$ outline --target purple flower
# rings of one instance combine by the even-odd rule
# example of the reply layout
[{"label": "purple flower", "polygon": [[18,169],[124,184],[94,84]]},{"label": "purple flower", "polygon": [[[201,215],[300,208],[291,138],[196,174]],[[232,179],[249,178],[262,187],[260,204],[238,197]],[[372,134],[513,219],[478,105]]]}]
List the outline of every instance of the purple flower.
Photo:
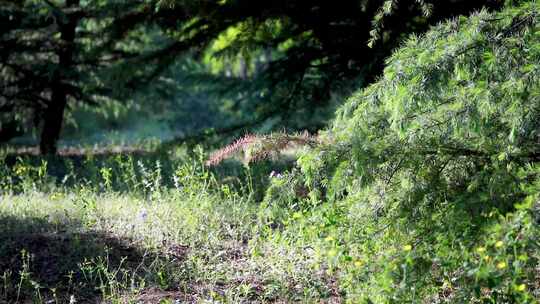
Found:
[{"label": "purple flower", "polygon": [[146,209],[142,209],[140,213],[139,214],[139,218],[143,221],[145,221],[147,218],[147,214],[148,216]]},{"label": "purple flower", "polygon": [[274,171],[272,171],[269,176],[270,178],[274,177],[279,179],[283,177],[281,174]]}]

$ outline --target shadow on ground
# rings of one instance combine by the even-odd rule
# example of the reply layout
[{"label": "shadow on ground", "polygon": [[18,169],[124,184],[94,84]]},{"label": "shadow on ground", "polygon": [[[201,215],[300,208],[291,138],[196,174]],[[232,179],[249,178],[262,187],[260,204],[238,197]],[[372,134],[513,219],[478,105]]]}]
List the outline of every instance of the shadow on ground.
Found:
[{"label": "shadow on ground", "polygon": [[[0,303],[69,303],[74,300],[78,303],[99,303],[111,296],[128,299],[126,295],[148,297],[148,293],[162,294],[164,298],[170,297],[176,299],[182,298],[180,294],[171,288],[178,285],[173,282],[172,275],[174,268],[181,267],[187,248],[177,245],[174,251],[159,253],[144,249],[129,239],[121,238],[108,233],[84,231],[80,226],[73,222],[68,225],[54,225],[42,218],[21,218],[0,216],[0,298]],[[136,302],[149,302],[136,300]]]}]

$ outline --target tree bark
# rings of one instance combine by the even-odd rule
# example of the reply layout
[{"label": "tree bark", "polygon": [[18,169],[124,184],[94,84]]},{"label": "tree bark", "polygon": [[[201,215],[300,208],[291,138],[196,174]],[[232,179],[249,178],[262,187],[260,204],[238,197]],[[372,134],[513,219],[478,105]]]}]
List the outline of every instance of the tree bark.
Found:
[{"label": "tree bark", "polygon": [[58,83],[53,86],[52,91],[51,101],[44,113],[42,130],[40,140],[40,153],[46,155],[57,153],[57,144],[61,132],[65,107],[67,102],[67,95],[62,88],[62,84]]},{"label": "tree bark", "polygon": [[[59,139],[62,128],[65,108],[67,103],[68,93],[65,83],[69,78],[73,63],[74,44],[76,29],[79,20],[77,16],[67,15],[67,22],[59,22],[58,24],[60,35],[60,43],[61,47],[57,53],[58,59],[58,67],[53,78],[51,88],[51,98],[47,108],[44,112],[43,125],[40,140],[40,153],[45,155],[57,153],[57,143]],[[74,7],[79,5],[80,0],[66,0],[66,8]]]}]

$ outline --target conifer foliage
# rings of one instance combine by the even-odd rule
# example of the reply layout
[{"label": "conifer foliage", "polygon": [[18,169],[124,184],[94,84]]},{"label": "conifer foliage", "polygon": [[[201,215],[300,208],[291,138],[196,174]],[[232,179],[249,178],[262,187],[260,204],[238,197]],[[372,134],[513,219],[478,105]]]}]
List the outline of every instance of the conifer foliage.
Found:
[{"label": "conifer foliage", "polygon": [[332,145],[321,145],[299,159],[303,181],[311,188],[311,197],[334,204],[339,211],[343,236],[353,233],[358,244],[344,244],[345,252],[355,252],[370,262],[359,277],[347,278],[357,283],[344,287],[353,297],[376,302],[447,302],[466,303],[480,301],[528,303],[540,295],[538,283],[539,246],[540,140],[540,5],[533,1],[495,14],[482,11],[469,18],[457,18],[437,26],[423,36],[413,36],[388,59],[384,74],[376,83],[354,94],[340,110],[334,124],[324,135]]},{"label": "conifer foliage", "polygon": [[45,1],[20,0],[16,1],[0,1],[0,130],[5,131],[5,127],[22,122],[32,122],[41,132],[41,153],[54,155],[62,126],[65,108],[75,102],[97,105],[107,98],[125,99],[125,95],[137,89],[160,70],[161,66],[158,61],[174,56],[175,52],[162,53],[170,47],[167,39],[156,30],[156,25],[163,22],[163,16],[154,13],[146,1],[58,0]]},{"label": "conifer foliage", "polygon": [[[508,187],[500,187],[517,169],[540,160],[539,138],[540,124],[540,37],[537,26],[540,21],[538,5],[529,4],[520,9],[509,9],[497,16],[482,12],[469,19],[465,18],[456,19],[441,25],[421,37],[414,36],[389,59],[382,78],[375,84],[353,95],[340,110],[332,128],[326,134],[341,144],[337,147],[321,148],[320,155],[310,155],[325,165],[332,163],[332,172],[342,175],[342,169],[349,171],[352,178],[362,177],[362,184],[368,184],[377,179],[382,179],[391,184],[399,180],[398,175],[415,180],[424,174],[444,179],[437,181],[449,186],[461,185],[468,180],[487,185],[495,199],[496,193],[509,191]],[[445,173],[456,172],[460,173],[452,179]]]},{"label": "conifer foliage", "polygon": [[65,107],[77,102],[98,104],[107,99],[126,101],[130,92],[139,91],[169,68],[180,55],[196,53],[200,57],[223,58],[239,58],[240,79],[249,81],[230,81],[236,87],[223,89],[241,99],[235,106],[255,117],[233,129],[263,124],[273,118],[290,130],[308,128],[312,131],[322,127],[329,111],[314,111],[332,107],[332,93],[349,85],[348,80],[363,77],[361,85],[371,82],[381,71],[383,60],[407,33],[424,30],[431,24],[449,17],[468,13],[482,7],[497,8],[503,0],[469,1],[464,0],[440,1],[415,1],[410,5],[389,1],[344,1],[339,5],[326,1],[273,1],[261,2],[241,0],[219,1],[129,0],[20,0],[12,1],[0,0],[0,139],[6,140],[20,133],[20,120],[40,131],[41,152],[54,155],[62,126]]},{"label": "conifer foliage", "polygon": [[275,157],[285,150],[298,146],[314,146],[319,144],[318,139],[305,132],[301,134],[295,134],[293,135],[281,132],[267,135],[258,135],[248,134],[228,145],[214,152],[206,162],[206,166],[213,166],[217,165],[226,159],[231,157],[240,152],[244,152],[245,160],[248,163],[264,160],[270,158]]},{"label": "conifer foliage", "polygon": [[[249,106],[245,108],[256,115],[255,123],[272,119],[277,120],[276,129],[284,127],[288,130],[308,129],[312,132],[323,127],[327,122],[305,123],[318,115],[324,120],[329,115],[315,111],[332,106],[332,96],[339,92],[344,93],[349,86],[361,87],[372,82],[381,72],[385,59],[407,34],[414,32],[423,32],[432,24],[460,14],[468,14],[482,8],[494,9],[500,7],[502,0],[471,1],[466,0],[424,1],[395,1],[349,0],[336,3],[324,0],[302,1],[262,1],[242,0],[207,1],[160,0],[157,9],[168,9],[178,16],[171,27],[179,46],[193,45],[203,52],[209,49],[212,57],[231,61],[241,56],[240,67],[242,78],[247,74],[254,77],[240,86],[249,96]],[[266,54],[264,68],[258,68],[257,59],[262,54]]]}]

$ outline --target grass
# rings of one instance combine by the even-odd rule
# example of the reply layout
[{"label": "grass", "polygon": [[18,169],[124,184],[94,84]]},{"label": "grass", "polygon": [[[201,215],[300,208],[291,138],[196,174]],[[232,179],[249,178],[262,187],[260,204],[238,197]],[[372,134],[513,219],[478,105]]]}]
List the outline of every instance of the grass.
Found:
[{"label": "grass", "polygon": [[[87,299],[92,290],[100,292],[92,296],[110,300],[119,300],[145,290],[147,284],[166,290],[176,289],[184,297],[196,295],[198,288],[201,297],[207,296],[204,286],[213,284],[218,277],[216,271],[227,271],[221,267],[209,272],[208,263],[234,256],[242,245],[243,231],[238,230],[233,234],[226,228],[239,223],[250,213],[238,214],[242,210],[247,211],[241,202],[230,201],[227,209],[214,205],[218,201],[198,196],[186,197],[176,193],[170,193],[155,201],[149,201],[127,195],[108,193],[96,194],[83,189],[76,193],[66,193],[56,192],[50,195],[37,192],[20,195],[2,197],[1,213],[5,223],[12,227],[3,233],[8,241],[4,242],[3,251],[19,260],[25,257],[17,257],[23,249],[31,257],[25,281],[33,281],[47,289],[66,293],[60,302],[65,301],[68,295]],[[30,288],[28,296],[39,297],[38,290]],[[66,282],[66,276],[72,272],[75,282]],[[87,273],[95,273],[101,277],[97,281]],[[12,273],[20,272],[21,266],[16,266]],[[19,290],[18,286],[3,289]],[[207,212],[213,207],[219,207],[214,211]]]},{"label": "grass", "polygon": [[[332,278],[311,266],[311,256],[304,251],[262,236],[261,206],[248,189],[235,190],[226,184],[218,184],[209,172],[196,162],[187,162],[177,168],[173,178],[160,175],[159,167],[147,168],[147,175],[134,176],[133,189],[114,187],[117,172],[110,167],[97,168],[97,174],[91,179],[81,171],[63,172],[68,176],[81,175],[80,179],[67,185],[43,172],[53,170],[42,162],[19,159],[11,167],[9,183],[4,175],[4,192],[0,197],[0,254],[4,257],[0,263],[0,298],[10,302],[66,303],[70,302],[85,303],[105,302],[110,303],[172,303],[177,300],[197,303],[280,302],[301,301],[308,302],[326,298],[330,301],[335,293]],[[171,180],[172,186],[166,186],[165,180]]]},{"label": "grass", "polygon": [[381,216],[378,200],[369,200],[359,195],[329,204],[310,197],[298,182],[296,170],[282,171],[286,165],[268,162],[247,168],[228,163],[211,171],[203,165],[205,157],[201,151],[190,155],[180,152],[167,155],[83,155],[51,159],[6,156],[0,168],[0,303],[294,303],[445,303],[484,302],[511,294],[512,302],[533,303],[540,297],[540,255],[538,249],[538,223],[540,208],[537,187],[530,190],[531,196],[511,213],[492,212],[479,214],[466,206],[448,205],[412,217],[398,210]]}]

